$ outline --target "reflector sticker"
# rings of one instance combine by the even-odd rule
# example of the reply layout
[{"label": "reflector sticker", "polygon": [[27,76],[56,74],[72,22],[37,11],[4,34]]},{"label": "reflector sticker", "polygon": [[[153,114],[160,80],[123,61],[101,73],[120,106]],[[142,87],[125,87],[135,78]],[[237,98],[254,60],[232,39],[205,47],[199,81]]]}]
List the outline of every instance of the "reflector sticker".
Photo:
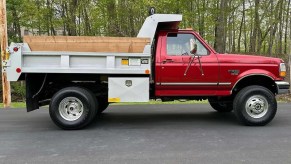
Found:
[{"label": "reflector sticker", "polygon": [[150,70],[146,69],[148,70],[145,70],[145,74],[150,74]]},{"label": "reflector sticker", "polygon": [[121,64],[124,65],[128,65],[129,64],[129,60],[127,59],[122,59]]},{"label": "reflector sticker", "polygon": [[108,98],[108,102],[120,102],[120,98],[116,97],[118,98]]}]

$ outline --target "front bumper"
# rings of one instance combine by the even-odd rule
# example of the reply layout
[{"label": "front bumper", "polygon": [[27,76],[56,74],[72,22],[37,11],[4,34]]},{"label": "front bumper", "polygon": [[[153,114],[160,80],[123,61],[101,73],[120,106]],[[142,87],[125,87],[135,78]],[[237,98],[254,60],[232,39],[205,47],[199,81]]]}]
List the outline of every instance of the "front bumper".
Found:
[{"label": "front bumper", "polygon": [[275,82],[277,86],[278,94],[284,94],[289,93],[289,89],[290,85],[288,82],[282,81],[279,81]]}]

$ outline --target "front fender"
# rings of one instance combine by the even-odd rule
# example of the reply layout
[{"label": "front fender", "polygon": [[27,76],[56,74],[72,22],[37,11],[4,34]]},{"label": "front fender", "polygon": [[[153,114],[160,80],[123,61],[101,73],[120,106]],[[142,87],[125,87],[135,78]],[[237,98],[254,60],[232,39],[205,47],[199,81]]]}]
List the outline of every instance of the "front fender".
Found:
[{"label": "front fender", "polygon": [[235,82],[232,87],[232,91],[236,85],[242,80],[248,77],[253,76],[264,76],[269,78],[275,82],[276,79],[277,81],[277,77],[272,73],[268,71],[261,69],[252,69],[245,71],[237,76],[235,80]]},{"label": "front fender", "polygon": [[268,71],[261,69],[252,69],[245,71],[238,76],[236,77],[236,81],[238,81],[243,78],[250,76],[258,75],[265,76],[266,76],[272,79],[272,80],[276,80],[277,78],[274,74]]}]

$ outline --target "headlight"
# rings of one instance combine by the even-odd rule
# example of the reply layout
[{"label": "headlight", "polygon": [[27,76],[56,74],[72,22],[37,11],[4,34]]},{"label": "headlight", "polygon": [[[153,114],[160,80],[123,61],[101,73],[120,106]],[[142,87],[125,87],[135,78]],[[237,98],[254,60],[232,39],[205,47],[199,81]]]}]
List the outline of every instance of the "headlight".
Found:
[{"label": "headlight", "polygon": [[280,63],[280,71],[279,69],[280,73],[281,78],[282,77],[286,77],[286,67],[285,63]]}]

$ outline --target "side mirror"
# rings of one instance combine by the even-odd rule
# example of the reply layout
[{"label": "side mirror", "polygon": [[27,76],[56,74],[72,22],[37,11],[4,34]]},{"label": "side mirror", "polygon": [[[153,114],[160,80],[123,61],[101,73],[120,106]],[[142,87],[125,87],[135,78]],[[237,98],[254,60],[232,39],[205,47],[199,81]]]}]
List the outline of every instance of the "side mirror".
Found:
[{"label": "side mirror", "polygon": [[190,53],[192,54],[196,54],[197,52],[197,45],[194,40],[195,39],[190,39]]}]

